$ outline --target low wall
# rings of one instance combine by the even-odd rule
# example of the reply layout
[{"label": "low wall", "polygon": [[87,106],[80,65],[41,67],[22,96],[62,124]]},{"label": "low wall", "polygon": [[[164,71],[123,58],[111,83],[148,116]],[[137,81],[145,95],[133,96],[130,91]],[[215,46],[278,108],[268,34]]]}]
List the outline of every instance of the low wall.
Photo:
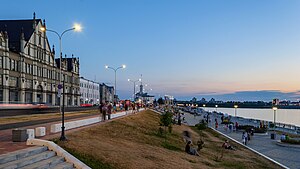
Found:
[{"label": "low wall", "polygon": [[[65,124],[65,130],[67,130],[84,126],[89,125],[100,122],[101,120],[100,114],[99,117],[90,118],[86,119],[73,121],[67,122]],[[61,132],[62,123],[58,123],[56,124],[52,124],[50,128],[50,132],[53,133]],[[127,115],[127,114],[132,113],[132,110],[128,110],[130,111],[124,111],[113,114],[111,114],[111,119],[116,118]],[[142,108],[138,110],[141,111],[145,110],[146,109]]]},{"label": "low wall", "polygon": [[[75,128],[84,126],[100,122],[101,120],[101,118],[99,117],[95,117],[93,118],[92,118],[80,120],[68,122],[66,122],[64,126],[65,126],[65,130],[67,130]],[[51,127],[50,132],[52,133],[56,133],[61,131],[62,123],[57,123],[59,124],[52,124]]]}]

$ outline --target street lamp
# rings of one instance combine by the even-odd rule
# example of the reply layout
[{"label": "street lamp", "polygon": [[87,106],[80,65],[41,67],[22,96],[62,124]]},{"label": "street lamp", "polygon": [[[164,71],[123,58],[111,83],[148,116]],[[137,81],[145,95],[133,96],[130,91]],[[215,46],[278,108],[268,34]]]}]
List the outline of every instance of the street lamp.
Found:
[{"label": "street lamp", "polygon": [[51,32],[55,33],[58,36],[59,40],[60,57],[60,61],[59,68],[60,66],[59,77],[59,83],[58,88],[59,92],[57,93],[61,93],[61,89],[63,88],[62,95],[63,99],[63,103],[61,106],[61,94],[58,94],[59,105],[61,114],[62,114],[62,130],[60,139],[61,141],[65,141],[66,139],[65,134],[64,117],[64,101],[65,103],[64,96],[64,90],[65,88],[64,83],[66,81],[64,81],[62,86],[62,38],[65,33],[71,31],[81,32],[82,28],[81,25],[77,24],[74,24],[72,28],[64,30],[64,31],[60,34],[56,31],[49,29],[48,29],[45,27],[41,27],[40,30],[44,32],[48,31]]},{"label": "street lamp", "polygon": [[217,112],[218,105],[215,105],[216,111]]},{"label": "street lamp", "polygon": [[136,97],[135,96],[135,89],[136,85],[135,84],[136,82],[140,82],[141,80],[142,79],[134,80],[136,81],[129,79],[128,80],[128,81],[133,83],[134,85],[133,99],[134,102]]},{"label": "street lamp", "polygon": [[117,70],[126,68],[126,65],[123,65],[119,67],[115,68],[111,67],[107,65],[105,67],[106,69],[110,69],[114,70],[115,74],[115,87],[114,94],[116,98],[116,93],[117,89],[116,88],[116,79],[117,77],[116,73],[117,75]]},{"label": "street lamp", "polygon": [[237,115],[237,111],[238,105],[234,105],[235,111],[235,118]]},{"label": "street lamp", "polygon": [[273,118],[274,128],[277,126],[275,125],[276,119],[276,112],[278,108],[276,107],[271,108],[273,109],[274,115],[273,113]]},{"label": "street lamp", "polygon": [[205,109],[206,105],[204,104],[203,103],[204,110],[205,112]]}]

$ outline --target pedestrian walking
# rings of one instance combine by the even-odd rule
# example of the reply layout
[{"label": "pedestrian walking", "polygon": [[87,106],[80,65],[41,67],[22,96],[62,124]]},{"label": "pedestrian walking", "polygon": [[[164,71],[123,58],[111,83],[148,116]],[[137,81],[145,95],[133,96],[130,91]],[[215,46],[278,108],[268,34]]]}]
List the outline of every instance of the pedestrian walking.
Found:
[{"label": "pedestrian walking", "polygon": [[113,108],[112,104],[108,102],[107,108],[108,120],[112,119],[111,118],[112,108]]},{"label": "pedestrian walking", "polygon": [[242,137],[242,141],[244,145],[247,145],[248,137],[247,139],[247,134],[244,132],[243,131]]},{"label": "pedestrian walking", "polygon": [[106,119],[107,110],[107,106],[106,103],[102,102],[102,121],[105,121]]}]

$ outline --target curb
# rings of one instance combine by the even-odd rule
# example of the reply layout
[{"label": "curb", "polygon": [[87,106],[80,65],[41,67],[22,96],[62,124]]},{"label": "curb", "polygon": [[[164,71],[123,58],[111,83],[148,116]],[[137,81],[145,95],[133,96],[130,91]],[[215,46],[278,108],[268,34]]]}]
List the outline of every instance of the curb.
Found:
[{"label": "curb", "polygon": [[288,169],[290,168],[280,163],[265,155],[247,146],[246,146],[238,141],[230,137],[219,131],[214,129],[215,128],[209,127],[211,129],[227,138],[231,139],[232,140],[238,144],[244,147],[245,148],[246,148],[255,153],[261,156],[274,163],[278,165],[283,168]]},{"label": "curb", "polygon": [[300,145],[296,145],[284,143],[279,140],[277,140],[276,143],[276,145],[284,147],[295,148],[300,149]]}]

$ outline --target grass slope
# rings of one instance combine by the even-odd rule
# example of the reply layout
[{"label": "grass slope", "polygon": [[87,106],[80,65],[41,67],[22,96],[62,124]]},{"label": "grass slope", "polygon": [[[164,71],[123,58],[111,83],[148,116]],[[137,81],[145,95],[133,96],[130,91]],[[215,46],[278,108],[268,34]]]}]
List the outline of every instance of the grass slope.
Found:
[{"label": "grass slope", "polygon": [[[224,150],[221,147],[224,138],[210,130],[200,131],[184,125],[180,126],[173,126],[173,133],[168,135],[167,142],[158,134],[159,122],[159,115],[149,110],[141,113],[88,128],[83,129],[72,133],[68,135],[69,142],[58,142],[58,144],[94,169],[101,168],[118,168],[123,169],[146,168],[172,169],[176,168],[180,169],[217,168],[279,168],[279,167],[246,149],[236,145],[238,151]],[[195,142],[201,137],[205,142],[205,147],[200,151],[201,157],[186,154],[184,151],[185,144],[182,138],[182,131],[189,130],[192,134],[193,142]],[[221,157],[223,153],[223,159]]]}]

